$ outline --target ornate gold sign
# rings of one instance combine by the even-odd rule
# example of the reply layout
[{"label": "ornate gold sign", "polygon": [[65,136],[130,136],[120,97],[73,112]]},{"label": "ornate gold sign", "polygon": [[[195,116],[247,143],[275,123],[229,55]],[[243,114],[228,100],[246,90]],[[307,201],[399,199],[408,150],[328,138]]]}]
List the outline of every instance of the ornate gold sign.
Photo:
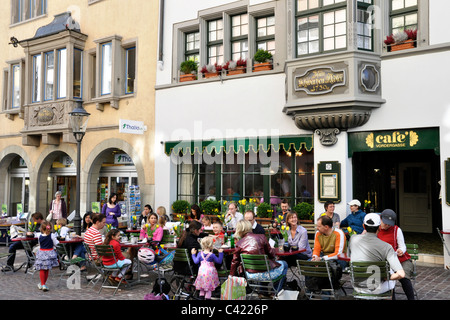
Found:
[{"label": "ornate gold sign", "polygon": [[295,91],[304,91],[308,94],[325,94],[331,92],[335,87],[340,86],[345,86],[346,80],[345,70],[339,70],[335,71],[330,67],[319,68],[311,69],[307,71],[302,75],[295,77]]}]

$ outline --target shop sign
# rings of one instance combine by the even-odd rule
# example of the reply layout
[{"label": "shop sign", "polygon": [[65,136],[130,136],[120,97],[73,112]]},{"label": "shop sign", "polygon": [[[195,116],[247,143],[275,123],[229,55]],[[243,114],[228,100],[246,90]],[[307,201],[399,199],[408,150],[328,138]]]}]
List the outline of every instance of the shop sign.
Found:
[{"label": "shop sign", "polygon": [[121,133],[136,134],[144,134],[144,131],[146,131],[146,126],[144,126],[144,122],[140,121],[137,121],[120,119],[119,122],[119,132]]},{"label": "shop sign", "polygon": [[341,86],[345,86],[346,80],[345,70],[339,70],[335,71],[330,67],[319,68],[311,69],[307,71],[302,75],[295,77],[295,91],[304,91],[308,94],[323,94],[331,92],[335,87]]},{"label": "shop sign", "polygon": [[409,129],[389,131],[369,132],[353,133],[349,133],[349,156],[352,156],[353,152],[376,151],[409,150],[415,150],[434,149],[436,154],[439,154],[439,130],[436,128],[431,128],[429,129]]},{"label": "shop sign", "polygon": [[133,164],[131,157],[126,154],[115,154],[114,159],[114,164]]}]

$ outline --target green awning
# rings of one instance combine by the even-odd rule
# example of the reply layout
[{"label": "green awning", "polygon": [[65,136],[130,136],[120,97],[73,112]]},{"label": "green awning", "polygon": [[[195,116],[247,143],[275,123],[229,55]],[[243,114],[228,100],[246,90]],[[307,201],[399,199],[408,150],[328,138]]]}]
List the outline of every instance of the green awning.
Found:
[{"label": "green awning", "polygon": [[282,148],[287,152],[293,147],[295,151],[299,151],[304,147],[307,151],[311,151],[313,147],[313,135],[306,135],[304,136],[263,137],[243,138],[228,139],[206,140],[168,141],[170,142],[165,142],[165,153],[169,156],[172,152],[176,154],[182,153],[183,155],[188,153],[193,154],[196,152],[201,153],[206,152],[210,155],[213,151],[216,153],[220,153],[224,151],[227,154],[231,152],[238,153],[240,149],[247,153],[252,149],[255,152],[267,152],[272,148],[273,151],[278,152]]}]

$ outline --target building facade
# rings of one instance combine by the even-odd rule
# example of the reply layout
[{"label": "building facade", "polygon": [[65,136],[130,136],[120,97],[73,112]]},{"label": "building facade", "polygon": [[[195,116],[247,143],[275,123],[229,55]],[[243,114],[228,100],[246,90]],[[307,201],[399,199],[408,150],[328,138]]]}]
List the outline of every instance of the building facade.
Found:
[{"label": "building facade", "polygon": [[[406,232],[432,233],[450,227],[450,175],[448,162],[450,157],[450,117],[446,94],[450,37],[445,31],[448,23],[444,15],[450,4],[441,0],[363,0],[304,0],[266,1],[262,0],[222,1],[163,1],[163,28],[160,32],[161,57],[158,62],[156,85],[155,170],[157,203],[168,207],[178,198],[197,204],[211,195],[218,199],[269,198],[276,204],[280,199],[287,198],[292,206],[304,200],[313,203],[316,218],[323,210],[325,200],[336,201],[336,211],[343,220],[349,213],[348,201],[358,198],[368,211],[380,212],[389,207],[398,213],[398,225]],[[185,81],[181,66],[184,60],[198,61],[198,69],[192,81]],[[259,48],[272,53],[269,70],[260,71],[255,55]],[[236,74],[223,66],[243,59],[244,73]],[[450,264],[448,254],[444,249],[446,265]]]},{"label": "building facade", "polygon": [[87,131],[81,144],[81,215],[93,209],[93,203],[103,204],[112,193],[117,193],[119,201],[126,201],[130,199],[129,186],[139,186],[142,203],[154,204],[154,163],[153,159],[154,137],[154,95],[159,1],[130,0],[125,11],[123,0],[7,0],[0,14],[2,35],[4,40],[0,54],[3,71],[1,80],[2,94],[0,145],[0,197],[5,213],[14,217],[19,211],[48,213],[50,203],[56,191],[61,191],[71,214],[76,207],[76,169],[77,147],[69,121],[69,114],[80,102],[90,115]]}]

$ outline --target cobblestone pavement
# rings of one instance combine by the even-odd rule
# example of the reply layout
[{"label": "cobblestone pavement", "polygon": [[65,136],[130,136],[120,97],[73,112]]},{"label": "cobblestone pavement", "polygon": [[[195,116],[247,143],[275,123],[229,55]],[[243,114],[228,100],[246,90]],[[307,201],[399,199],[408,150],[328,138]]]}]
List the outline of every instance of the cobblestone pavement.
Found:
[{"label": "cobblestone pavement", "polygon": [[[85,279],[81,278],[81,289],[69,289],[63,279],[58,287],[59,276],[62,272],[56,267],[52,272],[47,283],[50,290],[47,292],[38,291],[37,285],[39,282],[39,272],[36,272],[33,276],[24,274],[24,268],[14,273],[10,272],[0,274],[0,299],[3,300],[106,300],[143,300],[145,295],[151,292],[156,275],[152,273],[149,279],[152,280],[150,284],[138,284],[128,289],[127,288],[121,289],[113,296],[113,289],[104,289],[98,294],[100,287],[98,283],[93,290],[92,286],[88,287]],[[420,264],[418,267],[418,275],[415,286],[420,300],[450,300],[450,270],[446,270],[441,266],[429,264]],[[27,261],[23,250],[19,250],[16,256],[15,267],[20,266],[22,262]],[[398,300],[406,300],[402,290],[401,286],[397,283],[396,296]],[[344,287],[348,287],[347,294],[351,294],[350,284],[349,280]],[[7,248],[3,246],[0,249],[1,254],[7,252]],[[288,278],[292,278],[292,274],[288,274]],[[6,263],[4,258],[2,263]]]}]

